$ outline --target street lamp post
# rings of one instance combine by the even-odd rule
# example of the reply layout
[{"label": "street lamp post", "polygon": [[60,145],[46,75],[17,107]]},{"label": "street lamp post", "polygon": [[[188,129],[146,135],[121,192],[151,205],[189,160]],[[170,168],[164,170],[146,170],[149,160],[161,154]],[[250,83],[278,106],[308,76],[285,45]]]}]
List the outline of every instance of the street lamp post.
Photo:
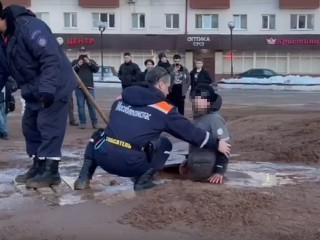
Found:
[{"label": "street lamp post", "polygon": [[101,50],[100,48],[101,54],[101,82],[103,79],[104,75],[104,71],[103,56],[103,32],[105,31],[106,27],[104,24],[100,24],[98,28],[99,28],[100,33],[101,47],[100,45]]},{"label": "street lamp post", "polygon": [[228,23],[228,26],[230,30],[230,48],[231,54],[230,52],[231,58],[231,78],[233,78],[233,30],[235,26],[234,25],[234,21],[233,23],[232,21]]}]

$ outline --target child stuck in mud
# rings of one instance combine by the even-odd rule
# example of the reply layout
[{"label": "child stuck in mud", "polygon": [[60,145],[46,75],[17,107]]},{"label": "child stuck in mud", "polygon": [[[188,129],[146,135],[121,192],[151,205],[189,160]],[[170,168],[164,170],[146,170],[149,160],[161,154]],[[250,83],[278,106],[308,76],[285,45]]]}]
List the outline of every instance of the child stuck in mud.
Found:
[{"label": "child stuck in mud", "polygon": [[[189,148],[189,153],[186,160],[181,164],[179,170],[181,175],[186,175],[187,178],[197,181],[207,181],[213,184],[222,184],[224,181],[224,173],[226,172],[229,159],[229,157],[214,150],[198,148],[190,145]],[[196,87],[193,96],[191,96],[195,125],[215,135],[217,139],[221,139],[230,140],[228,129],[226,128],[224,120],[219,113],[222,103],[222,99],[220,95],[216,94],[213,88],[207,84],[201,84]]]}]

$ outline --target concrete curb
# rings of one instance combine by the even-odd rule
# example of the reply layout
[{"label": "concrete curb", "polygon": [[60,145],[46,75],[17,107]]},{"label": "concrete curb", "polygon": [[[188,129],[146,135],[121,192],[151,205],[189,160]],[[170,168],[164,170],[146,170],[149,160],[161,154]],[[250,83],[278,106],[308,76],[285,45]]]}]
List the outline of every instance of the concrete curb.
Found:
[{"label": "concrete curb", "polygon": [[307,85],[295,85],[275,84],[246,84],[224,83],[220,83],[219,85],[218,83],[218,87],[222,89],[247,89],[266,90],[271,90],[290,91],[320,91],[320,84],[318,85],[313,84]]}]

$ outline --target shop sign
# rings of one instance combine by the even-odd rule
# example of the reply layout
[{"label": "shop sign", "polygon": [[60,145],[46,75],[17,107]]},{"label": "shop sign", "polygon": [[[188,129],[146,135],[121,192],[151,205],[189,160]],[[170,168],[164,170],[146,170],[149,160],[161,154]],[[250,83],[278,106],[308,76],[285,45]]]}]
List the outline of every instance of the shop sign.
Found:
[{"label": "shop sign", "polygon": [[95,43],[95,39],[93,38],[81,38],[77,37],[79,38],[68,38],[67,41],[67,45],[70,46],[89,45],[93,45]]},{"label": "shop sign", "polygon": [[266,39],[267,44],[270,45],[283,45],[281,46],[290,45],[320,45],[320,38],[318,39],[291,39],[275,38],[271,38],[273,37]]},{"label": "shop sign", "polygon": [[187,37],[187,41],[192,43],[194,45],[192,46],[199,47],[204,47],[207,42],[210,42],[210,37]]}]

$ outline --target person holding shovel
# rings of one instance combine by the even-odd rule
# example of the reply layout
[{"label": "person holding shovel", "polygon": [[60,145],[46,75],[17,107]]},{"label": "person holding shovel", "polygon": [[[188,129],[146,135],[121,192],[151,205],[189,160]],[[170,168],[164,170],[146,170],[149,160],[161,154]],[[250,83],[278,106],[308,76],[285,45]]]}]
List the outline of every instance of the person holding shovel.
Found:
[{"label": "person holding shovel", "polygon": [[[35,188],[48,187],[55,184],[59,184],[61,180],[59,173],[59,163],[61,159],[61,149],[64,138],[67,122],[69,106],[69,100],[73,91],[77,85],[76,77],[67,57],[59,45],[55,37],[52,33],[49,27],[32,12],[24,7],[15,5],[11,5],[3,9],[1,3],[0,10],[0,32],[5,40],[6,56],[9,68],[9,73],[15,80],[21,90],[21,95],[26,104],[22,122],[22,128],[26,143],[26,151],[29,156],[33,158],[33,165],[25,174],[17,176],[16,182],[21,183],[26,183],[26,187]],[[1,77],[0,81],[4,81],[5,78]]]},{"label": "person holding shovel", "polygon": [[134,183],[134,190],[139,191],[151,188],[155,186],[152,180],[154,174],[163,168],[169,156],[172,149],[172,145],[168,138],[159,135],[163,132],[167,132],[174,136],[200,148],[209,148],[229,156],[230,152],[230,145],[223,140],[216,139],[216,136],[200,128],[194,126],[191,122],[181,115],[175,107],[166,102],[166,97],[170,84],[170,74],[163,68],[159,67],[155,67],[148,72],[146,76],[146,83],[126,88],[122,93],[122,97],[115,101],[111,108],[109,123],[107,127],[94,133],[88,143],[85,152],[83,165],[78,178],[73,186],[77,190],[82,190],[88,188],[91,179],[97,167],[99,166],[109,173],[124,177],[130,177]]}]

